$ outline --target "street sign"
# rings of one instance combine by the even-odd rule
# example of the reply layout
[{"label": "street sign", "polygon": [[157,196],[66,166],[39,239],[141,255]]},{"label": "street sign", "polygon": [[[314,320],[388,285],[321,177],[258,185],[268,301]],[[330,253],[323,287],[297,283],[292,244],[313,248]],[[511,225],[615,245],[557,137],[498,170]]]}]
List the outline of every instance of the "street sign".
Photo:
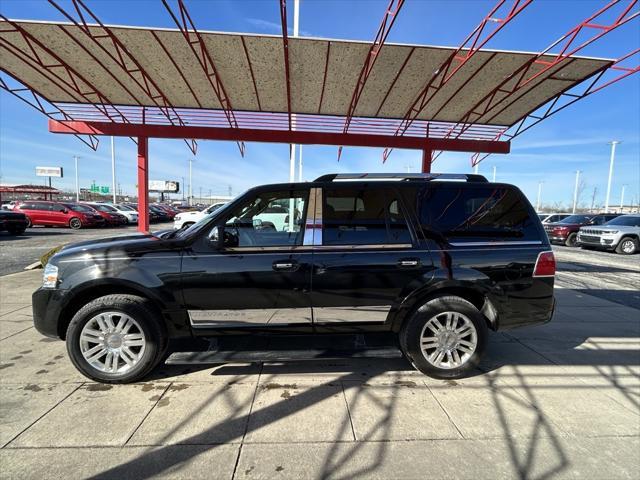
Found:
[{"label": "street sign", "polygon": [[149,180],[149,191],[160,192],[166,192],[175,193],[179,191],[180,184],[176,181],[153,180]]},{"label": "street sign", "polygon": [[103,186],[97,185],[93,183],[90,188],[90,192],[95,193],[103,194],[107,194],[111,191],[110,190],[108,186]]},{"label": "street sign", "polygon": [[36,172],[36,176],[53,177],[58,177],[63,178],[63,168],[61,167],[39,166],[37,166],[35,170]]}]

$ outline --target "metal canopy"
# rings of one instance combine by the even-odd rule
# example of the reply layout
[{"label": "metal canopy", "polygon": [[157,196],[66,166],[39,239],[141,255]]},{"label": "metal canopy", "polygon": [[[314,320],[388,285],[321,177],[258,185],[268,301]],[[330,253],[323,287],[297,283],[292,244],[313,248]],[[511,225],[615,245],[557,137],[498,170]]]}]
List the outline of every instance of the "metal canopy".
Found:
[{"label": "metal canopy", "polygon": [[[14,21],[36,40],[35,53],[53,63],[61,61],[80,77],[72,78],[87,95],[83,96],[54,82],[29,59],[32,46],[8,22],[0,22],[0,59],[3,69],[53,103],[75,104],[100,103],[108,99],[110,105],[157,107],[137,81],[96,43],[86,42],[85,33],[78,26],[68,23]],[[204,44],[214,62],[234,111],[288,113],[285,68],[282,52],[282,37],[276,36],[200,32]],[[347,117],[362,64],[371,44],[364,42],[303,38],[289,38],[291,113]],[[122,27],[108,27],[163,93],[173,108],[221,110],[220,100],[212,93],[207,76],[180,30]],[[360,96],[354,116],[376,119],[402,119],[425,82],[456,49],[411,45],[384,44]],[[501,84],[505,78],[534,57],[533,53],[482,50],[477,52],[435,95],[416,119],[422,120],[457,123],[485,96]],[[556,96],[612,64],[612,60],[576,57],[570,61],[546,71],[511,98],[506,99],[498,115],[474,118],[472,122],[479,125],[510,126]],[[37,41],[54,52],[60,59],[55,61],[44,48],[38,51]],[[529,71],[533,75],[545,67],[541,61]],[[118,53],[111,44],[102,43],[115,57]],[[99,26],[92,35],[98,35]]]}]

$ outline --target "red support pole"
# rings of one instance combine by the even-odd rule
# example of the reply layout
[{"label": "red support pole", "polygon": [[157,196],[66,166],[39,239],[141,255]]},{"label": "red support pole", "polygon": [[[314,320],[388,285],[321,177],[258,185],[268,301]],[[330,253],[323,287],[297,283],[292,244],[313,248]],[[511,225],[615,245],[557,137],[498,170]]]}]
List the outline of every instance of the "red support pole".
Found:
[{"label": "red support pole", "polygon": [[422,173],[431,173],[431,167],[433,150],[430,150],[426,149],[421,152],[423,152],[422,157]]},{"label": "red support pole", "polygon": [[138,164],[138,231],[145,233],[148,233],[149,229],[149,214],[148,183],[148,137],[138,137],[138,152],[137,156]]}]

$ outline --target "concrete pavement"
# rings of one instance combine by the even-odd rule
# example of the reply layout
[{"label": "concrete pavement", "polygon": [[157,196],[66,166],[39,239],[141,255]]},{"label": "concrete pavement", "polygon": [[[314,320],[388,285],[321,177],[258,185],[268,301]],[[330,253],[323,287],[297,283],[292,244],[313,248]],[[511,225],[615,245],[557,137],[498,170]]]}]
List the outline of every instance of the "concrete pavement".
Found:
[{"label": "concrete pavement", "polygon": [[569,289],[557,289],[558,313],[551,324],[493,335],[481,370],[467,380],[441,381],[422,376],[403,360],[359,360],[250,365],[227,365],[209,368],[159,367],[144,384],[111,386],[89,382],[72,368],[63,343],[40,336],[31,326],[30,295],[40,282],[41,271],[0,276],[0,478],[235,478],[239,479],[266,478],[563,478],[632,479],[640,476],[640,311]]}]

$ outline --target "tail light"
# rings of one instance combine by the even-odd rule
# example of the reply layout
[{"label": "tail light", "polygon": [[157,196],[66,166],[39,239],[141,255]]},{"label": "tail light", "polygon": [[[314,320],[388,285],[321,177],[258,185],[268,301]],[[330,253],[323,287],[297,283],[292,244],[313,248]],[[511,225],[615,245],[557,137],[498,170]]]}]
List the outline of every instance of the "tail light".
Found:
[{"label": "tail light", "polygon": [[533,277],[554,277],[556,270],[556,263],[553,251],[545,251],[539,253],[534,268]]}]

